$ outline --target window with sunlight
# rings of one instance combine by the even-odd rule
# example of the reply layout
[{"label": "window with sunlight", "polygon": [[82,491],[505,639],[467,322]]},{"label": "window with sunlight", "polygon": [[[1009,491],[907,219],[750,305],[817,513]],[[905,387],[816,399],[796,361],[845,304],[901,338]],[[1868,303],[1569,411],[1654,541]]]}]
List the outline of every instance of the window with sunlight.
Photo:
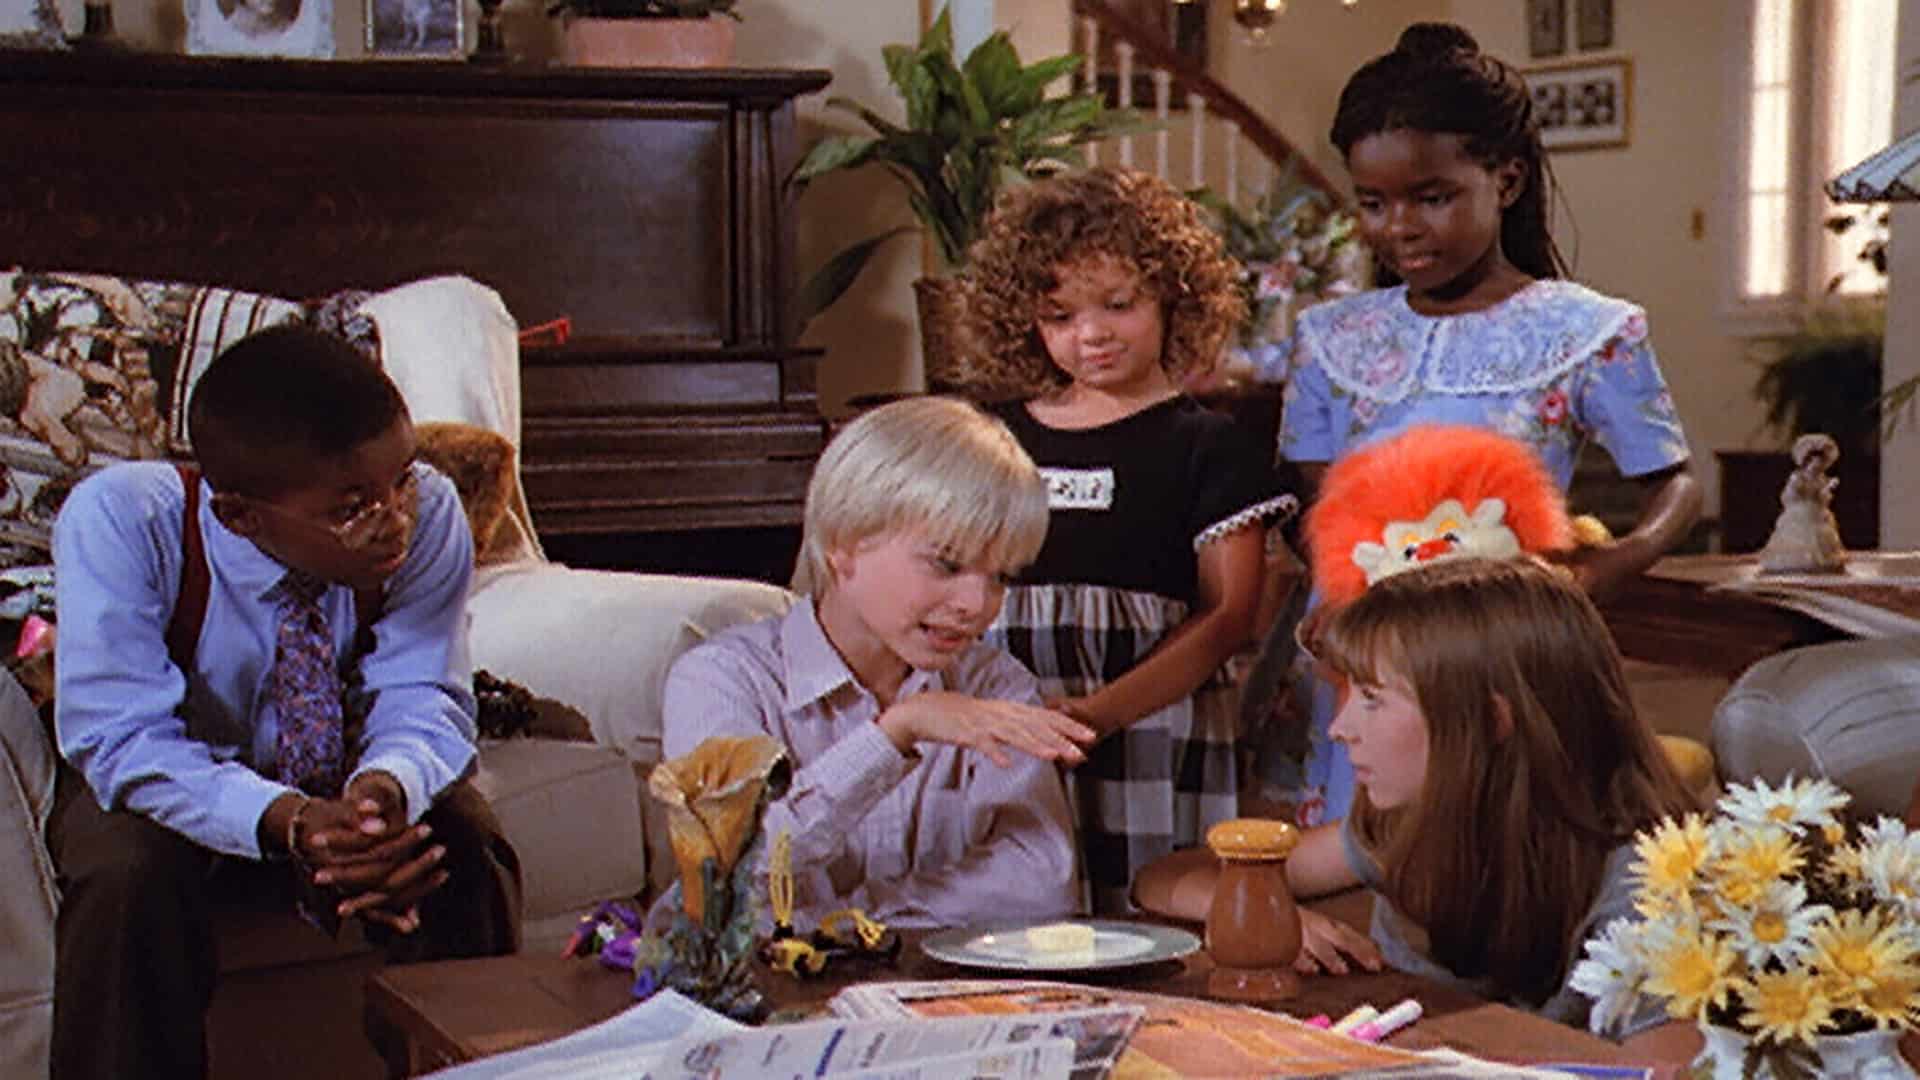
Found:
[{"label": "window with sunlight", "polygon": [[[1884,291],[1884,279],[1858,257],[1880,215],[1876,208],[1832,206],[1820,188],[1825,180],[1891,141],[1895,83],[1897,0],[1751,0],[1751,34],[1745,83],[1746,129],[1736,304],[1747,311],[1793,311],[1830,293],[1866,296]],[[1847,212],[1868,217],[1838,236],[1823,226],[1828,218]]]}]

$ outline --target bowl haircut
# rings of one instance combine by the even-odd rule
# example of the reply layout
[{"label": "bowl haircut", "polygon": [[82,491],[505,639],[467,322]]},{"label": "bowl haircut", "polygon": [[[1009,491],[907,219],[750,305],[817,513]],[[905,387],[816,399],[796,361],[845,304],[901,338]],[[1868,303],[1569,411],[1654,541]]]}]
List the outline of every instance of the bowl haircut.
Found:
[{"label": "bowl haircut", "polygon": [[1035,465],[1004,424],[968,402],[930,395],[891,402],[861,415],[833,438],[813,472],[806,499],[801,550],[793,581],[795,591],[817,595],[833,582],[827,555],[883,534],[917,530],[941,546],[945,556],[962,565],[987,565],[1011,574],[1034,560],[1045,538],[1048,512],[1046,486]]}]

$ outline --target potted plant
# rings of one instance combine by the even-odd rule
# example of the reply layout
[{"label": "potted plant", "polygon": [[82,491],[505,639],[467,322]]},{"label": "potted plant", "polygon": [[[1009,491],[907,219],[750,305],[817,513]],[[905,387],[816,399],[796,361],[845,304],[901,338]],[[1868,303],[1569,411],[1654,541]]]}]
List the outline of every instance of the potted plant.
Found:
[{"label": "potted plant", "polygon": [[[953,275],[963,271],[977,228],[1003,188],[1052,172],[1084,165],[1083,145],[1144,126],[1131,110],[1109,110],[1101,98],[1088,92],[1047,97],[1047,87],[1073,70],[1080,58],[1068,53],[1024,66],[1005,32],[995,32],[956,64],[949,16],[944,8],[916,45],[890,45],[883,50],[889,81],[905,105],[905,125],[894,123],[867,106],[836,96],[827,105],[858,117],[873,134],[827,136],[811,147],[791,176],[797,191],[826,174],[880,164],[906,188],[908,204],[940,256],[940,271],[915,283],[929,378],[935,379],[952,361],[960,293]],[[912,228],[905,226],[856,242],[829,260],[801,289],[797,303],[801,325],[844,293],[883,242]]]},{"label": "potted plant", "polygon": [[649,67],[716,67],[730,65],[733,55],[736,0],[556,0],[547,7],[548,14],[563,17],[563,62],[583,66]]}]

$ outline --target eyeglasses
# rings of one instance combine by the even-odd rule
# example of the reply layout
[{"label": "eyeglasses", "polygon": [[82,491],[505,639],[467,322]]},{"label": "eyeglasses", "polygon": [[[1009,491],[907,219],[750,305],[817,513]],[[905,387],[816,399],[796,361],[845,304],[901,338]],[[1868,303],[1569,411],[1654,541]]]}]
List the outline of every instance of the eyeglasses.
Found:
[{"label": "eyeglasses", "polygon": [[411,464],[389,493],[383,498],[358,503],[335,516],[336,520],[320,521],[288,511],[269,502],[256,501],[255,505],[272,513],[307,526],[325,529],[344,549],[355,550],[363,549],[376,539],[389,516],[403,516],[410,524],[417,513],[418,477],[417,466]]}]

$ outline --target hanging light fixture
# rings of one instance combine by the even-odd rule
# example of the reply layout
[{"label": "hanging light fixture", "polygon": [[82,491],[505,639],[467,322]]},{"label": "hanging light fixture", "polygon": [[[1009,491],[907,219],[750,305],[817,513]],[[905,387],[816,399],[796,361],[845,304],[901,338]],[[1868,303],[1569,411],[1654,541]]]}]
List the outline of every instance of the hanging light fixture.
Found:
[{"label": "hanging light fixture", "polygon": [[[1286,12],[1289,0],[1235,0],[1233,15],[1234,20],[1247,31],[1250,39],[1257,46],[1268,44],[1268,32],[1278,18]],[[1340,0],[1342,9],[1351,10],[1357,6],[1359,0]]]}]

